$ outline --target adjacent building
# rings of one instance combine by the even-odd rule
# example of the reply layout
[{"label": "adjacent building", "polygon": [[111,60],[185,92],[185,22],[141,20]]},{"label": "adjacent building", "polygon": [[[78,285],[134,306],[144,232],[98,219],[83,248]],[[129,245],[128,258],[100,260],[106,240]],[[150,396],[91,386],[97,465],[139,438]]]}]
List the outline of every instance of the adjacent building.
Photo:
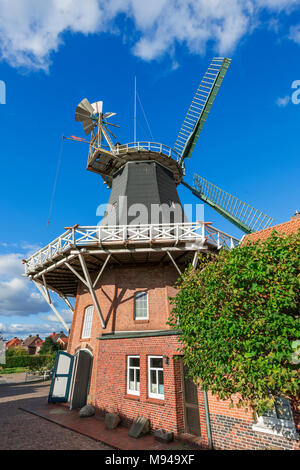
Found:
[{"label": "adjacent building", "polygon": [[38,354],[41,347],[43,343],[43,340],[39,337],[38,333],[37,335],[29,335],[22,343],[22,347],[24,347],[27,351],[29,355],[34,355]]},{"label": "adjacent building", "polygon": [[22,345],[22,340],[18,339],[20,338],[15,337],[13,338],[7,342],[6,343],[6,349],[9,349],[17,347]]}]

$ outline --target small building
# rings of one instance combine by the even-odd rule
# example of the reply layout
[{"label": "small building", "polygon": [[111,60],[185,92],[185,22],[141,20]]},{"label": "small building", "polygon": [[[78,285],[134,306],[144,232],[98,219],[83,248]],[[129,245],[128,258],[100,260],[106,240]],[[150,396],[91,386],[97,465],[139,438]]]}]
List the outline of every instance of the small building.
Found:
[{"label": "small building", "polygon": [[29,355],[37,355],[43,343],[43,340],[39,337],[38,333],[37,335],[30,335],[22,342],[22,346],[26,349]]},{"label": "small building", "polygon": [[298,230],[300,230],[300,214],[297,210],[294,215],[290,219],[290,220],[274,226],[272,226],[260,231],[245,235],[242,240],[242,243],[250,242],[263,241],[267,239],[271,234],[274,230],[280,233],[284,234],[289,235],[293,233],[297,233]]},{"label": "small building", "polygon": [[[286,398],[277,402],[271,416],[258,417],[254,420],[252,411],[230,407],[230,402],[219,400],[209,393],[205,395],[187,376],[188,371],[178,351],[179,346],[178,333],[166,324],[172,308],[168,299],[176,294],[176,281],[192,251],[177,247],[181,250],[174,263],[159,250],[159,256],[150,249],[138,254],[124,250],[110,242],[111,263],[106,262],[106,269],[102,269],[109,254],[91,246],[83,253],[90,270],[96,302],[86,283],[78,278],[76,300],[68,347],[68,352],[75,361],[68,396],[70,408],[76,409],[88,402],[96,406],[101,413],[116,412],[121,416],[123,423],[129,425],[137,415],[149,418],[152,431],[161,428],[178,436],[185,434],[196,436],[199,443],[207,447],[211,441],[215,449],[299,449],[297,426],[299,415]],[[300,224],[300,217],[287,222],[248,236],[247,239],[263,239],[274,230],[289,233],[297,231]],[[215,250],[212,239],[208,236],[202,249]],[[100,255],[99,272],[92,270],[92,265]],[[105,324],[104,329],[95,305],[100,306]],[[83,229],[78,228],[81,238]],[[97,278],[101,271],[101,282]]]},{"label": "small building", "polygon": [[9,349],[14,348],[18,346],[21,346],[22,344],[22,340],[18,339],[20,338],[15,337],[13,338],[7,342],[6,343],[6,349]]},{"label": "small building", "polygon": [[60,333],[52,332],[50,335],[50,337],[54,343],[58,343],[63,351],[67,349],[68,342],[68,338],[63,331],[60,331]]},{"label": "small building", "polygon": [[56,343],[60,344],[61,348],[61,350],[67,350],[68,344],[68,340],[69,338],[65,336],[60,336],[62,337],[58,337],[58,340],[57,338]]}]

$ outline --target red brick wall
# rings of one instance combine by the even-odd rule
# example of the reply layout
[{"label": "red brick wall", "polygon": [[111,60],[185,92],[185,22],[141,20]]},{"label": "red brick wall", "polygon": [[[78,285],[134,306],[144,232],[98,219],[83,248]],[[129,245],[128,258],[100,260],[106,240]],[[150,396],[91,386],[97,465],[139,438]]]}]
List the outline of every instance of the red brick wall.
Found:
[{"label": "red brick wall", "polygon": [[247,410],[229,407],[231,401],[218,400],[216,396],[212,396],[209,392],[208,396],[210,417],[213,440],[214,447],[217,449],[236,449],[240,450],[247,449],[259,450],[270,449],[300,449],[299,442],[293,439],[289,439],[279,436],[269,434],[262,432],[254,431],[252,428],[254,422],[252,409]]},{"label": "red brick wall", "polygon": [[[68,352],[73,355],[78,349],[87,347],[91,349],[94,355],[90,387],[89,401],[94,402],[96,390],[96,364],[98,360],[98,352],[99,342],[97,338],[104,332],[142,330],[157,330],[169,328],[166,323],[171,310],[168,297],[174,295],[176,291],[174,287],[178,274],[173,265],[160,266],[150,264],[139,266],[120,266],[106,269],[103,274],[95,290],[100,306],[102,314],[107,325],[103,331],[95,308],[94,310],[91,339],[81,339],[85,308],[93,303],[90,293],[85,285],[79,283],[72,322],[68,347]],[[134,293],[143,290],[148,290],[149,320],[134,320]]]},{"label": "red brick wall", "polygon": [[[170,336],[109,340],[97,340],[103,334],[96,310],[94,310],[91,338],[82,340],[81,335],[85,308],[93,303],[86,286],[80,285],[78,289],[68,348],[69,353],[74,354],[78,349],[87,347],[92,350],[94,357],[89,397],[88,401],[96,405],[103,411],[118,411],[127,424],[139,414],[150,419],[152,428],[163,428],[178,434],[184,431],[181,373],[180,360],[174,360],[178,346],[176,336]],[[119,266],[105,270],[96,292],[104,319],[108,322],[105,332],[168,329],[166,323],[171,310],[168,298],[176,293],[174,285],[178,275],[173,266],[161,266],[148,264],[138,267]],[[299,449],[299,442],[252,430],[253,420],[251,411],[229,408],[229,402],[221,401],[209,395],[210,416],[214,447],[218,449],[264,449],[268,448]],[[170,364],[164,364],[165,378],[165,398],[164,402],[149,399],[147,393],[147,355],[167,355],[170,359]],[[141,389],[139,398],[126,396],[126,363],[127,355],[140,355],[141,373]],[[134,312],[134,293],[140,290],[148,290],[149,302],[149,321],[135,321],[133,316]],[[201,432],[200,442],[204,445],[208,445],[203,394],[199,389],[198,397]]]},{"label": "red brick wall", "polygon": [[[133,338],[109,340],[100,340],[99,354],[101,358],[97,366],[96,397],[96,406],[103,412],[107,411],[116,412],[122,417],[124,423],[128,425],[136,416],[140,415],[149,419],[153,430],[160,428],[179,434],[184,433],[184,417],[181,362],[177,357],[179,344],[177,335],[157,337]],[[209,392],[208,396],[213,446],[218,449],[299,449],[299,441],[252,430],[252,426],[254,422],[252,411],[248,410],[229,407],[230,401],[219,400]],[[169,365],[164,364],[165,396],[164,401],[149,399],[148,392],[147,355],[167,355],[170,359]],[[127,395],[126,387],[127,369],[127,355],[140,355],[140,397]],[[201,436],[197,442],[203,446],[208,446],[208,441],[203,392],[199,388],[198,396]]]},{"label": "red brick wall", "polygon": [[[127,425],[138,415],[149,419],[152,429],[160,428],[178,433],[184,431],[183,418],[181,375],[180,362],[173,356],[177,354],[178,341],[176,336],[159,336],[155,337],[134,338],[107,340],[100,340],[99,354],[101,358],[97,366],[97,381],[96,406],[103,411],[117,412],[122,418]],[[169,356],[169,364],[163,363],[164,373],[164,400],[149,399],[148,392],[147,355]],[[140,355],[140,396],[127,395],[127,355]]]}]

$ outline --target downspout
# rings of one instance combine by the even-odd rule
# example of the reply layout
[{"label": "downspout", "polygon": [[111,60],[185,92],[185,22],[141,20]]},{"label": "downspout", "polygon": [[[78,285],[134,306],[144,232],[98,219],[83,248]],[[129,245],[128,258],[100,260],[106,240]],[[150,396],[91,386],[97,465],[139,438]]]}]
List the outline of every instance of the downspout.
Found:
[{"label": "downspout", "polygon": [[212,450],[213,448],[212,438],[210,422],[209,408],[207,392],[206,390],[203,390],[204,401],[205,411],[206,426],[207,428],[208,441],[209,449]]}]

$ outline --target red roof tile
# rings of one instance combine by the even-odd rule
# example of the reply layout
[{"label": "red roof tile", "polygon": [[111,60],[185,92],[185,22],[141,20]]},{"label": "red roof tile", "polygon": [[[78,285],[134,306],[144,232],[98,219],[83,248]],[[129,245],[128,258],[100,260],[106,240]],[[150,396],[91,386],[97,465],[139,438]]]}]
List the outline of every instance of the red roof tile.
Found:
[{"label": "red roof tile", "polygon": [[16,337],[14,338],[13,338],[6,343],[6,348],[15,347],[21,344],[22,342],[21,340]]},{"label": "red roof tile", "polygon": [[276,225],[260,231],[249,234],[244,237],[243,242],[244,243],[247,241],[255,242],[259,240],[263,241],[267,239],[271,234],[274,230],[275,230],[280,233],[285,233],[283,234],[289,235],[293,233],[296,233],[300,228],[300,216],[293,218],[289,221]]}]

